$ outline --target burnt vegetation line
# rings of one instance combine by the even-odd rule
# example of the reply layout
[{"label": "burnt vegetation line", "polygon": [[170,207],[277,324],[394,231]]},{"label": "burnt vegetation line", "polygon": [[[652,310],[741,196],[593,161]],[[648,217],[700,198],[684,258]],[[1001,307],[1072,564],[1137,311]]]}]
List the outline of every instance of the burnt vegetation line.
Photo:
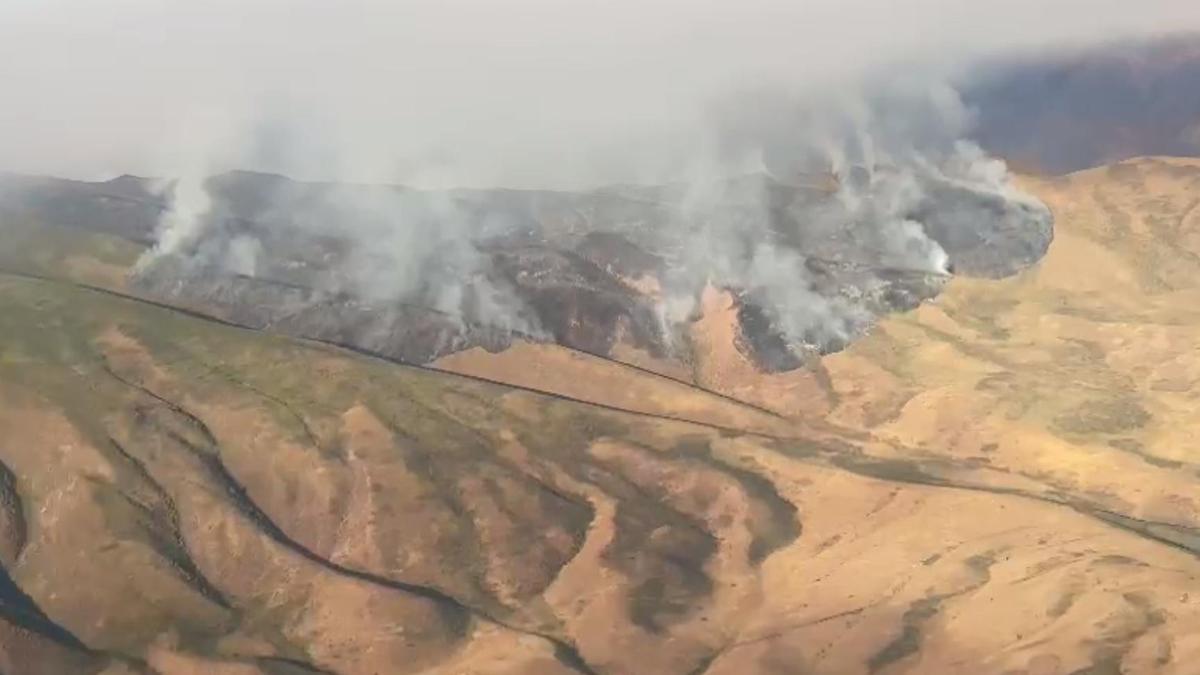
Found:
[{"label": "burnt vegetation line", "polygon": [[[320,345],[364,356],[406,368],[527,392],[553,399],[625,414],[711,429],[720,433],[781,442],[801,441],[806,439],[784,437],[721,425],[701,422],[673,416],[633,410],[493,380],[488,378],[445,371],[424,365],[403,362],[382,354],[350,345],[298,337],[297,342]],[[956,483],[917,471],[915,479],[905,480],[884,472],[873,472],[865,465],[851,469],[855,458],[844,458],[834,466],[872,478],[937,487],[948,487],[1019,496],[1059,506],[1067,506],[1111,526],[1133,532],[1139,536],[1178,548],[1200,557],[1200,543],[1191,548],[1172,539],[1149,533],[1145,527],[1134,527],[1097,516],[1092,506],[1082,502],[1072,503],[1027,492]],[[147,304],[163,310],[222,325],[241,331],[260,333],[264,331],[247,327],[206,314],[86,284],[15,272],[14,276],[21,276],[38,281],[76,287],[105,294],[129,302]],[[916,462],[908,463],[909,469],[916,468]],[[1174,527],[1169,524],[1156,523],[1161,526]]]},{"label": "burnt vegetation line", "polygon": [[[824,454],[822,463],[866,477],[902,484],[958,489],[1030,499],[1054,506],[1069,508],[1111,527],[1132,533],[1142,538],[1186,552],[1200,558],[1200,543],[1192,543],[1193,528],[1131,518],[1082,501],[1054,495],[1041,495],[1024,490],[986,486],[947,479],[925,472],[917,462],[899,462],[888,460],[876,460],[863,455],[850,457],[844,453],[819,451],[775,448],[787,456],[805,458],[811,461]],[[399,362],[384,355],[375,354],[349,346],[307,340],[313,343],[360,354],[404,367],[501,386],[511,390],[524,390],[541,396],[577,403],[581,405],[653,419],[662,419],[687,425],[783,443],[792,443],[802,439],[786,438],[625,409],[548,393],[529,388],[509,385],[484,378],[450,373],[423,366]],[[168,311],[231,327],[239,330],[258,331],[207,315],[103,289],[29,275],[19,275],[47,282],[71,285],[113,296],[126,301],[151,305]]]},{"label": "burnt vegetation line", "polygon": [[[535,394],[541,396],[591,407],[642,417],[703,427],[722,433],[784,440],[788,438],[709,422],[703,422],[678,416],[633,410],[547,391],[531,387],[495,380],[481,376],[442,370],[428,365],[406,361],[369,349],[338,341],[307,337],[282,335],[295,343],[317,345],[366,357],[402,367],[451,378],[467,380]],[[265,330],[227,320],[211,314],[84,283],[54,278],[41,275],[0,269],[0,274],[95,292],[137,304],[141,304],[207,322],[250,333],[279,335]],[[730,400],[741,406],[782,419],[787,419],[778,414],[683,381],[658,374],[654,374],[661,378],[687,386],[697,391]],[[638,367],[586,352],[580,352],[634,369]]]},{"label": "burnt vegetation line", "polygon": [[[425,365],[402,362],[386,355],[345,344],[297,337],[296,342],[319,345],[375,359],[402,367],[531,393],[541,396],[604,410],[706,428],[721,433],[781,442],[803,441],[803,438],[790,438],[665,415],[633,410],[492,380],[488,378],[439,370]],[[1189,547],[1169,538],[1151,534],[1143,527],[1120,523],[1100,517],[1093,512],[1093,507],[1084,503],[1074,503],[1026,492],[977,485],[959,484],[918,471],[907,479],[885,472],[874,471],[870,463],[852,467],[856,460],[850,457],[834,463],[835,467],[873,478],[936,487],[948,487],[1024,497],[1059,506],[1067,506],[1106,524],[1185,551],[1200,557],[1200,545]],[[238,324],[207,314],[87,284],[51,278],[40,275],[3,271],[4,274],[101,293],[128,302],[152,306],[165,311],[225,326],[240,331],[259,333],[263,331]],[[907,463],[910,471],[916,467],[916,462]],[[1158,525],[1171,527],[1168,523]]]},{"label": "burnt vegetation line", "polygon": [[[106,374],[152,400],[183,419],[185,425],[202,436],[204,448],[175,432],[167,434],[199,458],[219,480],[244,514],[273,539],[306,558],[338,573],[425,596],[433,600],[445,600],[470,613],[514,631],[542,638],[553,644],[556,656],[565,664],[580,672],[594,673],[572,644],[550,635],[517,627],[475,608],[469,608],[439,591],[387,579],[332,563],[292,539],[252,502],[245,490],[232,476],[214,453],[220,449],[215,436],[202,420],[179,404],[144,385],[130,380],[117,373],[106,360],[102,358],[100,367]],[[20,275],[38,281],[95,291],[130,302],[148,304],[164,310],[254,333],[262,332],[200,313],[186,310],[101,288],[30,275]],[[528,388],[519,388],[544,397],[566,400],[590,407],[708,427],[714,426],[666,416],[655,416],[551,394]],[[408,364],[380,355],[380,359],[402,367],[412,368],[436,374],[440,377],[454,377],[514,389],[506,384],[476,377],[458,375],[423,366]],[[741,430],[718,426],[723,433],[742,434]],[[341,346],[309,340],[339,350]]]}]

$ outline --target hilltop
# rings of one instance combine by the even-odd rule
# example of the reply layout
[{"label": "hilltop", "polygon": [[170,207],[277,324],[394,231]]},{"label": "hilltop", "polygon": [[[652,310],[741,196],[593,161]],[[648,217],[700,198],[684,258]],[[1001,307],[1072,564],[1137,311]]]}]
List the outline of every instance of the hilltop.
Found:
[{"label": "hilltop", "polygon": [[544,342],[519,343],[497,353],[469,349],[422,366],[245,327],[136,296],[122,281],[142,248],[125,238],[36,223],[7,225],[0,276],[0,458],[6,468],[0,532],[7,590],[1,601],[0,671],[39,672],[278,673],[326,672],[661,673],[1188,672],[1198,650],[1196,468],[1187,442],[1195,433],[1194,405],[1200,162],[1144,158],[1060,178],[1026,180],[1056,214],[1055,237],[1043,261],[1009,279],[953,278],[934,300],[883,319],[865,338],[802,369],[765,372],[737,348],[733,297],[710,288],[692,330],[700,356],[686,372],[650,359],[634,365]]}]

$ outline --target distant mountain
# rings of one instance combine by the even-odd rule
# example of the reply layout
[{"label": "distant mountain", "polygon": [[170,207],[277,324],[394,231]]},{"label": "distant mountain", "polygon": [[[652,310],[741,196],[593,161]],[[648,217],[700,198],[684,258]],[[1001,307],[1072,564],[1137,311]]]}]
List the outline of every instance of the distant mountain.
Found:
[{"label": "distant mountain", "polygon": [[1021,170],[1051,173],[1065,173],[1138,156],[1200,156],[1200,36],[1185,36],[1166,40],[1108,45],[1063,53],[1058,51],[1014,61],[995,63],[973,70],[960,86],[967,102],[977,111],[976,137],[986,149],[1009,160]]}]

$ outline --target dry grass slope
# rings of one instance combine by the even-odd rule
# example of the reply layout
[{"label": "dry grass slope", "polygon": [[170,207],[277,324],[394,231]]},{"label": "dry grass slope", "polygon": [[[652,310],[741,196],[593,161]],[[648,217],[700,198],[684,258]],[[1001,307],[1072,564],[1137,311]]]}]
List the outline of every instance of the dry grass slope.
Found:
[{"label": "dry grass slope", "polygon": [[1059,216],[1056,243],[1038,268],[1004,281],[954,280],[937,302],[886,321],[870,337],[804,371],[767,377],[746,369],[727,329],[728,301],[712,291],[691,339],[701,358],[688,378],[669,368],[640,369],[545,346],[522,346],[498,355],[465,352],[438,365],[459,374],[420,369],[247,330],[76,284],[120,288],[86,251],[98,245],[117,270],[137,253],[118,244],[22,233],[39,254],[0,259],[0,626],[0,673],[386,673],[767,675],[789,673],[1191,674],[1200,652],[1200,603],[1195,599],[1200,531],[1193,499],[1200,461],[1189,448],[1200,421],[1192,388],[1199,375],[1200,163],[1143,160],[1033,185]]}]

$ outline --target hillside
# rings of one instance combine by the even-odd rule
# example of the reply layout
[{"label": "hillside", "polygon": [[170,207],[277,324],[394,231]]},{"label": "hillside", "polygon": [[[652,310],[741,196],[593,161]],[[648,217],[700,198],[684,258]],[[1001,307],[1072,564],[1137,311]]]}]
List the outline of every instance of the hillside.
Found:
[{"label": "hillside", "polygon": [[1095,167],[1142,155],[1194,156],[1200,152],[1200,35],[1184,33],[1176,36],[1067,49],[1057,49],[970,68],[960,83],[965,98],[978,113],[974,135],[988,150],[1026,170],[1057,174]]},{"label": "hillside", "polygon": [[1192,388],[1197,374],[1200,161],[1146,159],[1055,179],[1027,181],[1056,215],[1055,240],[1039,265],[1011,279],[952,279],[936,300],[883,320],[865,339],[798,371],[765,374],[736,347],[731,299],[715,288],[705,292],[703,315],[690,325],[696,357],[688,369],[631,351],[623,363],[549,344],[519,343],[499,353],[462,351],[428,367],[407,366],[334,346],[250,330],[123,295],[123,272],[139,251],[125,240],[30,223],[5,223],[0,257],[0,555],[5,572],[0,600],[0,672],[13,673],[705,673],[1190,673],[1198,654],[1196,466],[1188,445],[1200,424]]}]

